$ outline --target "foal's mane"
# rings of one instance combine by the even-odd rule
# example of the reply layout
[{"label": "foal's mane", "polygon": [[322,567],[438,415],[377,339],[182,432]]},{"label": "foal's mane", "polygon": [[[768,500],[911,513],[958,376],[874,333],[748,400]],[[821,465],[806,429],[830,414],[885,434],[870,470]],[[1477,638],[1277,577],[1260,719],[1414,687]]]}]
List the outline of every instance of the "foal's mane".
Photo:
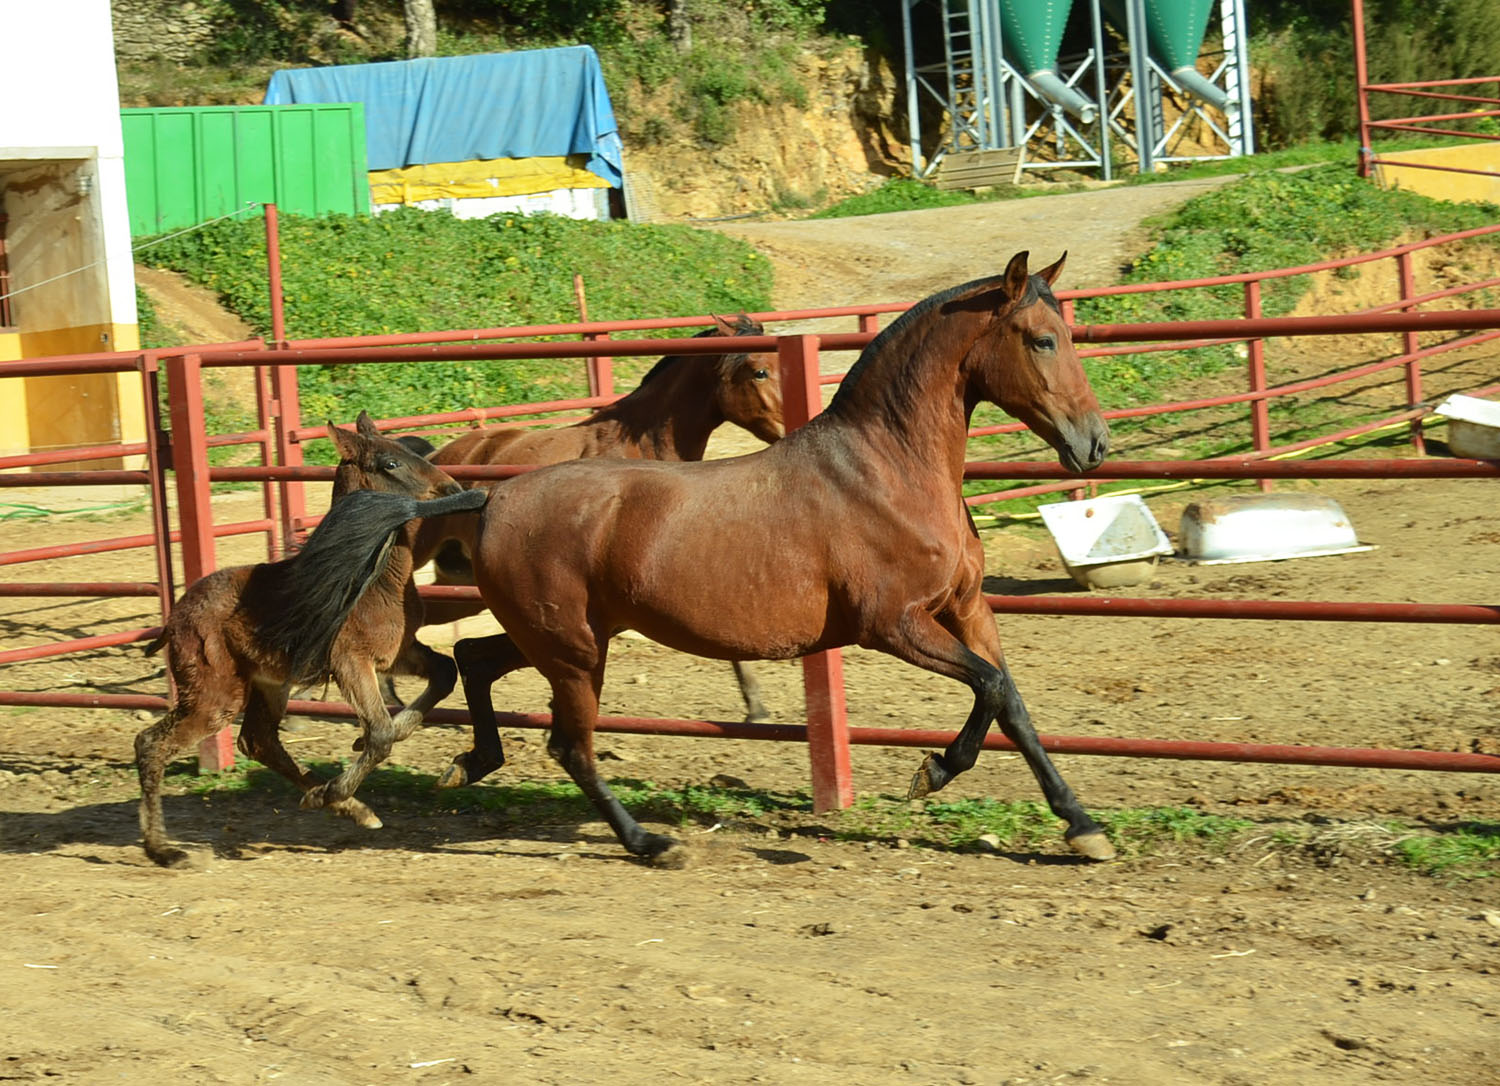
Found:
[{"label": "foal's mane", "polygon": [[[1004,288],[1005,274],[973,280],[938,293],[915,304],[878,334],[865,348],[839,384],[827,411],[833,411],[853,395],[852,391],[871,366],[873,361],[914,328],[927,321],[931,315],[942,310],[955,299],[993,289]],[[1036,274],[1027,277],[1026,286],[1019,298],[1011,300],[1004,306],[1004,310],[1023,309],[1040,301],[1061,315],[1061,307],[1046,281]]]},{"label": "foal's mane", "polygon": [[264,597],[256,601],[257,609],[271,616],[258,630],[264,647],[284,654],[288,662],[288,679],[295,683],[315,682],[329,675],[333,642],[355,605],[387,567],[397,529],[415,515],[417,502],[408,495],[359,489],[334,500],[327,515],[296,554],[264,566]]},{"label": "foal's mane", "polygon": [[[642,378],[637,387],[644,387],[654,378],[678,363],[706,356],[696,355],[670,355],[662,357]],[[733,334],[737,336],[760,335],[764,330],[760,323],[741,313],[735,318]],[[737,365],[748,357],[745,352],[722,356],[721,368]],[[722,336],[721,330],[716,326],[696,332],[691,338],[695,339]]]}]

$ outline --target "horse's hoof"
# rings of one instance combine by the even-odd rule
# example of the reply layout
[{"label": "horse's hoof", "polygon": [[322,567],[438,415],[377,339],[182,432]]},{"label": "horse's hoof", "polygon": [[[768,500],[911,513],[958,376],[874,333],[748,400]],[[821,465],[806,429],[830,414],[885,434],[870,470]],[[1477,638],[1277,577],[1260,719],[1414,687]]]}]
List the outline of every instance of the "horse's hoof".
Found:
[{"label": "horse's hoof", "polygon": [[469,781],[466,767],[460,758],[456,758],[444,771],[436,782],[435,787],[439,789],[446,789],[466,786]]},{"label": "horse's hoof", "polygon": [[650,866],[661,869],[679,870],[685,868],[689,861],[688,850],[673,838],[664,835],[648,834],[639,854]]},{"label": "horse's hoof", "polygon": [[1066,838],[1073,849],[1089,860],[1100,862],[1111,860],[1117,857],[1117,852],[1101,829]]},{"label": "horse's hoof", "polygon": [[763,707],[760,707],[749,710],[744,718],[744,723],[757,724],[768,723],[771,719],[770,712]]},{"label": "horse's hoof", "polygon": [[503,765],[503,756],[500,763],[483,764],[471,751],[455,757],[449,767],[445,770],[436,783],[437,788],[443,789],[460,787],[476,783],[491,772]]},{"label": "horse's hoof", "polygon": [[930,793],[938,790],[944,781],[935,779],[934,768],[940,766],[937,755],[929,752],[925,757],[922,764],[914,775],[908,790],[907,799],[912,800],[923,798]]}]

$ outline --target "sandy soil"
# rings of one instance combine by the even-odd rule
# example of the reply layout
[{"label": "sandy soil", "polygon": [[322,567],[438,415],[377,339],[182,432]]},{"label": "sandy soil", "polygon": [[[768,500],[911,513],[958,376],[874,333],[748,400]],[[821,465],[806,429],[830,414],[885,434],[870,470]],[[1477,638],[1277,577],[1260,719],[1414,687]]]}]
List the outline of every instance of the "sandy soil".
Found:
[{"label": "sandy soil", "polygon": [[[815,815],[794,798],[808,784],[806,755],[784,744],[604,735],[610,776],[671,786],[750,787],[788,796],[792,806],[760,817],[678,827],[694,858],[685,871],[654,871],[627,860],[602,822],[504,807],[507,786],[560,778],[536,732],[505,731],[511,764],[474,791],[499,799],[479,814],[427,789],[432,777],[466,742],[458,730],[432,726],[411,739],[361,793],[387,822],[378,832],[299,810],[291,788],[257,773],[248,791],[170,789],[169,832],[196,850],[190,870],[156,870],[138,848],[130,741],[149,713],[0,709],[0,878],[5,878],[0,1079],[85,1082],[526,1083],[1203,1083],[1263,1086],[1393,1081],[1499,1083],[1500,897],[1493,878],[1463,882],[1425,876],[1391,860],[1392,821],[1433,830],[1500,823],[1500,790],[1494,776],[1067,757],[1057,763],[1087,804],[1102,811],[1168,803],[1252,822],[1226,850],[1164,845],[1099,867],[1075,863],[1059,837],[1021,854],[949,850],[915,834],[865,831],[861,812]],[[1500,752],[1500,644],[1489,627],[1001,617],[1001,635],[1040,732]],[[1474,602],[1492,599],[1500,568],[1500,513],[1489,481],[1318,483],[1342,503],[1371,552],[1230,567],[1165,563],[1132,596]],[[925,212],[839,227],[839,242],[868,246],[869,262],[816,259],[824,240],[794,243],[795,224],[738,225],[787,260],[779,306],[911,298],[989,271],[1020,247],[1093,254],[1101,280],[1070,274],[1067,286],[1108,280],[1131,241],[1089,233],[1120,217],[1109,203],[1062,196],[998,209],[1022,217],[983,236],[975,217]],[[733,719],[738,704],[729,669],[628,638],[617,641],[604,694],[606,713]],[[865,652],[845,655],[851,720],[868,726],[955,727],[969,706],[963,688]],[[163,693],[157,663],[121,648],[4,669],[7,688]],[[151,621],[147,602],[0,601],[6,646]],[[1073,592],[1045,532],[1022,524],[985,532],[991,592]],[[863,746],[855,749],[855,791],[880,811],[899,813],[918,751]],[[1037,797],[1035,784],[1016,757],[992,751],[936,799]],[[0,525],[0,550],[129,530],[118,519]],[[27,568],[26,577],[149,579],[145,558],[118,554]],[[355,730],[342,722],[295,719],[288,737],[304,761],[346,757]],[[800,720],[800,669],[792,663],[761,668],[776,720]],[[544,686],[524,673],[498,687],[505,708],[545,710]],[[1149,502],[1169,532],[1194,492],[1173,492]],[[877,256],[879,236],[923,237],[921,253]],[[253,546],[226,544],[222,559],[255,560]],[[1497,363],[1479,358],[1453,370],[1457,381]],[[238,520],[245,497],[230,497],[223,514]],[[936,282],[906,272],[930,262]]]}]

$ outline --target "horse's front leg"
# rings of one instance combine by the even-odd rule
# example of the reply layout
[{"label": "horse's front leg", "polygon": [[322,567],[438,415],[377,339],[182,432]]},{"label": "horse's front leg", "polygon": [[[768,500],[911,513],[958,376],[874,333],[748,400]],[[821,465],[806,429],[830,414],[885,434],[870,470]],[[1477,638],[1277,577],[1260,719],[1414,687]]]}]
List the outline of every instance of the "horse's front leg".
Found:
[{"label": "horse's front leg", "polygon": [[455,645],[454,654],[472,724],[473,743],[471,749],[455,757],[437,782],[438,788],[452,788],[474,783],[505,764],[505,760],[491,695],[491,686],[504,675],[529,664],[508,634],[498,634],[479,638],[462,639]]},{"label": "horse's front leg", "polygon": [[925,669],[965,681],[975,693],[975,704],[958,735],[942,754],[928,754],[910,784],[909,798],[918,798],[937,790],[975,763],[991,721],[998,721],[1003,733],[1015,744],[1035,776],[1053,813],[1069,825],[1065,836],[1072,848],[1090,859],[1108,860],[1116,854],[1100,826],[1089,816],[1041,746],[1026,709],[1002,656],[992,614],[977,593],[971,605],[944,615],[942,624],[924,611],[914,610],[905,615],[886,650]]},{"label": "horse's front leg", "polygon": [[363,744],[358,756],[336,777],[305,792],[301,804],[304,809],[315,809],[347,802],[371,771],[388,758],[397,737],[397,730],[381,696],[377,674],[371,659],[345,659],[335,664],[334,677],[341,691],[355,710],[361,723]]}]

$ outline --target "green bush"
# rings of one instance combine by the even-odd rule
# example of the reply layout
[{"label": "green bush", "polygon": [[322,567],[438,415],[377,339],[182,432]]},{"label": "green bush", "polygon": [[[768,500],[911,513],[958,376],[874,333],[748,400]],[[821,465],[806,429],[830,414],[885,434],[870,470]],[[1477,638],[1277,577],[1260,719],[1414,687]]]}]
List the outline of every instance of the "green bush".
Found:
[{"label": "green bush", "polygon": [[[287,337],[314,338],[577,321],[572,275],[584,274],[589,317],[602,320],[769,309],[771,274],[769,264],[744,242],[687,227],[575,221],[555,216],[499,215],[480,220],[459,220],[444,214],[405,209],[375,217],[281,218],[281,243]],[[574,362],[483,362],[304,367],[299,375],[304,420],[351,419],[362,408],[381,418],[576,395],[582,390],[581,366]],[[212,289],[261,336],[271,335],[263,223],[225,220],[142,248],[138,257],[151,265],[173,269]]]}]

